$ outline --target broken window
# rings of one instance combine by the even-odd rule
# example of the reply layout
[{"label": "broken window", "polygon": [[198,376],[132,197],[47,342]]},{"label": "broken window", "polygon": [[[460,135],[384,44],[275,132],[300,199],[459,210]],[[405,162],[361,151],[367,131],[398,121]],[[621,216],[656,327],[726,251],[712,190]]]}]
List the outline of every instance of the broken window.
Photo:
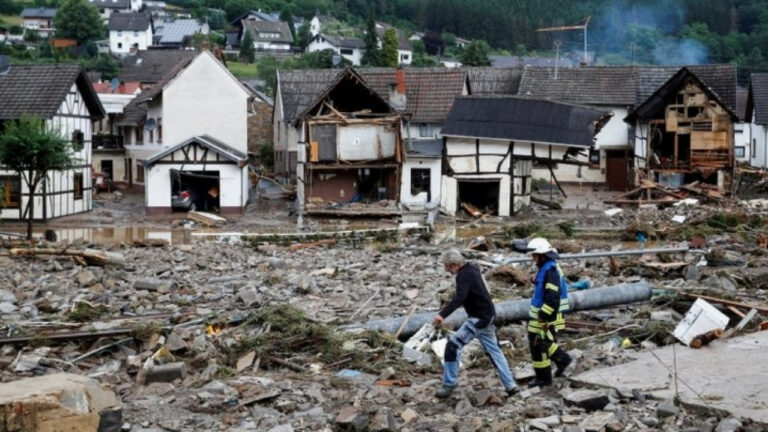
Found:
[{"label": "broken window", "polygon": [[19,176],[0,176],[0,208],[20,208],[21,194],[21,184]]},{"label": "broken window", "polygon": [[411,168],[411,195],[415,196],[423,192],[427,192],[427,201],[431,201],[431,192],[430,173],[430,169],[416,168]]},{"label": "broken window", "polygon": [[73,197],[75,200],[79,200],[83,198],[83,173],[74,173],[73,180]]}]

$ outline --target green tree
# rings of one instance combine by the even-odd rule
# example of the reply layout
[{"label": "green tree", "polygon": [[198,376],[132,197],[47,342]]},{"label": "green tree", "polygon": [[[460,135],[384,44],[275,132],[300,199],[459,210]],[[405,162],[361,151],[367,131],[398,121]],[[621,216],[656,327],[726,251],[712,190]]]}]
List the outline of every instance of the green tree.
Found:
[{"label": "green tree", "polygon": [[362,65],[378,66],[381,62],[381,51],[378,47],[378,39],[375,26],[375,14],[370,13],[366,23],[366,32],[364,38],[365,48],[365,52],[362,59]]},{"label": "green tree", "polygon": [[491,62],[489,56],[490,48],[486,42],[481,40],[477,40],[470,43],[465,49],[460,58],[460,60],[464,66],[490,66]]},{"label": "green tree", "polygon": [[393,67],[397,66],[399,58],[398,51],[398,37],[395,29],[390,28],[385,31],[383,37],[381,53],[381,58],[382,66]]},{"label": "green tree", "polygon": [[240,60],[246,63],[253,63],[255,58],[255,54],[254,41],[250,31],[246,30],[241,42],[240,47],[239,54]]},{"label": "green tree", "polygon": [[86,0],[64,0],[57,11],[55,19],[56,35],[60,37],[76,39],[80,43],[90,40],[94,40],[102,38],[106,32],[101,18],[96,7],[92,5]]},{"label": "green tree", "polygon": [[100,72],[103,79],[110,80],[115,77],[119,76],[121,70],[121,66],[120,62],[110,55],[101,55],[94,63],[92,69],[93,70]]},{"label": "green tree", "polygon": [[21,2],[17,3],[12,0],[0,0],[0,14],[9,15],[15,15],[21,12],[22,8]]},{"label": "green tree", "polygon": [[28,218],[27,233],[27,238],[31,240],[33,228],[35,195],[38,187],[43,179],[47,178],[49,171],[69,168],[73,165],[75,160],[72,149],[68,143],[57,131],[48,129],[44,121],[34,118],[25,118],[6,123],[4,132],[0,135],[0,163],[21,176],[30,193],[26,208],[22,213]]},{"label": "green tree", "polygon": [[279,16],[279,20],[287,23],[294,42],[297,43],[297,35],[290,7],[286,4],[282,9]]},{"label": "green tree", "polygon": [[301,49],[305,49],[309,44],[312,38],[309,21],[305,20],[304,22],[298,30],[296,43]]}]

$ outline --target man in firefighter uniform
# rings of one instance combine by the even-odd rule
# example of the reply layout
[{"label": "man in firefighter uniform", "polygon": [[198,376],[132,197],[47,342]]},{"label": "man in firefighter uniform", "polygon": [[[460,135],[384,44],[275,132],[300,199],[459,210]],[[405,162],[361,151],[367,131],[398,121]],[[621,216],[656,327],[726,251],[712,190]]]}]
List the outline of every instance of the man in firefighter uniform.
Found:
[{"label": "man in firefighter uniform", "polygon": [[555,363],[556,369],[555,376],[560,377],[573,360],[557,343],[557,330],[565,330],[565,322],[562,314],[569,309],[567,290],[567,284],[562,270],[557,262],[558,256],[557,252],[545,238],[534,238],[529,243],[527,248],[538,268],[538,272],[534,281],[534,292],[529,311],[528,335],[535,373],[535,379],[528,383],[528,387],[552,385],[551,361]]}]

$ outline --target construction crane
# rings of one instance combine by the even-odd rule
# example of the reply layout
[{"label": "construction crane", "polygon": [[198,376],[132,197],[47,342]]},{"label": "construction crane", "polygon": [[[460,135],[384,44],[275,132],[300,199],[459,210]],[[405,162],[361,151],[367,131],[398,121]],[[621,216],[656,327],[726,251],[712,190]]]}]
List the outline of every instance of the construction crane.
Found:
[{"label": "construction crane", "polygon": [[591,18],[589,15],[584,21],[583,24],[567,26],[549,27],[537,29],[537,32],[553,32],[575,30],[583,30],[583,35],[584,51],[583,60],[585,64],[589,63],[587,48],[587,28]]}]

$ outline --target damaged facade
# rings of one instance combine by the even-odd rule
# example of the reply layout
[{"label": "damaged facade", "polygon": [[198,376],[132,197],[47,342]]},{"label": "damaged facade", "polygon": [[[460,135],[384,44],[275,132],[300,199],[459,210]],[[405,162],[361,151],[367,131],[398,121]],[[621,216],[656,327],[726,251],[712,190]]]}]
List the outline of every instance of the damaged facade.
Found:
[{"label": "damaged facade", "polygon": [[444,143],[441,208],[453,216],[461,207],[471,214],[485,214],[509,216],[530,204],[531,178],[534,163],[549,165],[568,162],[568,155],[593,148],[595,136],[610,118],[610,113],[582,106],[547,101],[501,96],[460,97],[455,102],[442,131]]},{"label": "damaged facade", "polygon": [[365,214],[376,213],[388,214],[397,212],[396,204],[399,199],[399,189],[404,148],[400,132],[400,117],[377,93],[372,90],[354,70],[348,69],[337,77],[335,82],[299,115],[292,126],[299,131],[297,174],[297,205],[305,210],[306,214],[335,214],[338,204],[358,202],[380,202],[387,205],[377,205],[376,209],[366,209]]},{"label": "damaged facade", "polygon": [[749,144],[750,150],[750,157],[749,161],[750,165],[756,168],[768,168],[768,74],[762,73],[760,74],[752,74],[751,77],[746,110],[746,120],[747,118],[751,139]]},{"label": "damaged facade", "polygon": [[733,82],[728,83],[728,75],[719,75],[716,79],[726,81],[722,95],[690,69],[684,67],[651,94],[640,104],[632,110],[625,120],[635,128],[635,157],[639,173],[644,172],[643,177],[673,187],[696,180],[718,185],[721,190],[728,186],[734,166],[734,123],[738,123],[738,117],[733,110],[735,103],[735,75]]}]

